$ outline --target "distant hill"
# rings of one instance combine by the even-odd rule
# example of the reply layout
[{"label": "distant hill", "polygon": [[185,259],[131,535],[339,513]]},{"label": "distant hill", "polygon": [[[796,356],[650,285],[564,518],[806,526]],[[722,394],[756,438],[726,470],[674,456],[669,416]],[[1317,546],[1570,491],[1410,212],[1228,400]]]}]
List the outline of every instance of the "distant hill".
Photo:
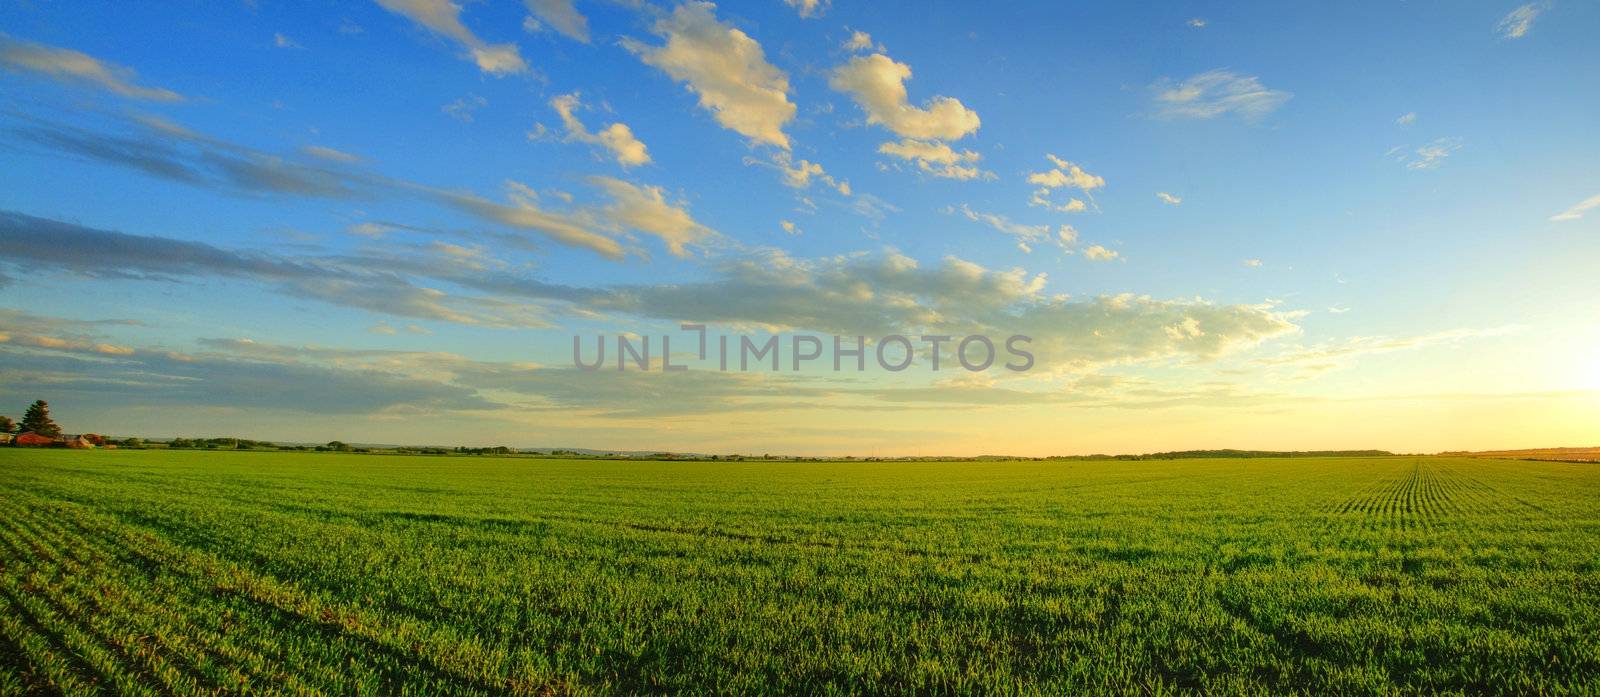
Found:
[{"label": "distant hill", "polygon": [[1541,460],[1591,462],[1600,462],[1600,447],[1557,447],[1514,450],[1488,451],[1456,451],[1439,453],[1440,455],[1449,456]]}]

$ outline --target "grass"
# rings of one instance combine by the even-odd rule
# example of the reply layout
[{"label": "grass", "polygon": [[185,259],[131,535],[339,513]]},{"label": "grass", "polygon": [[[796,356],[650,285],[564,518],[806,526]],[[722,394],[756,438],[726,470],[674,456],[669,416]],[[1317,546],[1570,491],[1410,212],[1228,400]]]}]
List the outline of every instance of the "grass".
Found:
[{"label": "grass", "polygon": [[650,462],[159,451],[78,452],[0,448],[0,693],[190,694],[255,690],[306,694],[819,693],[1411,693],[1596,694],[1600,683],[1600,469],[1588,464],[1404,457],[1102,462],[773,463]]}]

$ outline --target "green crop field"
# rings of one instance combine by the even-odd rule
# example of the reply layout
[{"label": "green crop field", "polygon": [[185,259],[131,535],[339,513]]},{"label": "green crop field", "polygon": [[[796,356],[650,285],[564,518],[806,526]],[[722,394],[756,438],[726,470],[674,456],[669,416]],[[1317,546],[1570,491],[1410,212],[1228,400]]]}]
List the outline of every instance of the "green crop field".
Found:
[{"label": "green crop field", "polygon": [[1404,457],[1100,462],[647,462],[314,454],[0,449],[0,694],[182,694],[255,691],[307,694],[852,693],[1588,693],[1600,692],[1600,470],[1593,464]]}]

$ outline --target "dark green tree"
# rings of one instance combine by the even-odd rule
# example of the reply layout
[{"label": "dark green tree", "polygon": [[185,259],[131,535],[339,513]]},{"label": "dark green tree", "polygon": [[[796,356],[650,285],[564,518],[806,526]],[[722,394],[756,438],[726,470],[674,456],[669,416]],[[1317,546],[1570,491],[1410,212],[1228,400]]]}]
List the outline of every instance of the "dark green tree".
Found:
[{"label": "dark green tree", "polygon": [[42,400],[37,400],[27,408],[21,423],[22,432],[33,432],[42,436],[55,437],[61,435],[61,429],[50,417],[48,404]]},{"label": "dark green tree", "polygon": [[0,434],[7,434],[15,432],[16,426],[12,419],[7,416],[0,416]]}]

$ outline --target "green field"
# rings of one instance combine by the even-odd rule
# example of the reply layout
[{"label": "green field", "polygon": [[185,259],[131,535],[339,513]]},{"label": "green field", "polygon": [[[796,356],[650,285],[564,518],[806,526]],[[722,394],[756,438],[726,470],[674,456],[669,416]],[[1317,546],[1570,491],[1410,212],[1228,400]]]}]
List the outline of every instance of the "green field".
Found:
[{"label": "green field", "polygon": [[144,451],[0,450],[0,693],[189,694],[251,690],[308,694],[821,693],[1420,693],[1600,693],[1600,469],[1592,464],[1403,457],[1105,462],[729,463]]}]

